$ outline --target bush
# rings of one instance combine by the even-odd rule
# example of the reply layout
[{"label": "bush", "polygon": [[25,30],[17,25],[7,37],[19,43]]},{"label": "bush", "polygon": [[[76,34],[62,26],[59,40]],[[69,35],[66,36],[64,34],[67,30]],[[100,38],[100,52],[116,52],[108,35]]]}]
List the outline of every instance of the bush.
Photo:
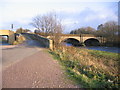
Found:
[{"label": "bush", "polygon": [[13,45],[15,45],[19,44],[16,40],[15,42],[14,40]]},{"label": "bush", "polygon": [[26,40],[24,36],[19,36],[16,41],[13,42],[13,45],[17,45],[22,43]]}]

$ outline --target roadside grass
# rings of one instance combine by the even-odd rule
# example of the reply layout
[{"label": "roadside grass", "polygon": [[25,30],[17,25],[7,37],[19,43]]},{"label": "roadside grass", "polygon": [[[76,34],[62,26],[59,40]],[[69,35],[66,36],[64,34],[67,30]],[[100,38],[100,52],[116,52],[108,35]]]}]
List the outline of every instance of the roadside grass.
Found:
[{"label": "roadside grass", "polygon": [[103,52],[101,50],[101,52],[93,50],[81,49],[80,47],[80,49],[73,47],[68,47],[62,46],[53,51],[49,51],[49,52],[53,57],[55,59],[59,61],[62,66],[63,66],[66,71],[66,75],[67,75],[69,79],[73,80],[75,82],[81,86],[79,87],[86,88],[117,88],[119,87],[118,82],[119,84],[118,77],[119,79],[118,70],[118,58],[117,54],[113,53]]}]

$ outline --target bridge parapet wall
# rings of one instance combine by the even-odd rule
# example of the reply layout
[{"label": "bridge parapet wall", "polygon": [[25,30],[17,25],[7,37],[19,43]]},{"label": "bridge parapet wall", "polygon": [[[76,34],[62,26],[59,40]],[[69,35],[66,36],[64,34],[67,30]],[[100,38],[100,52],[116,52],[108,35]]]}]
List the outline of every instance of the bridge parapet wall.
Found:
[{"label": "bridge parapet wall", "polygon": [[49,39],[39,35],[26,33],[25,34],[30,36],[32,38],[30,39],[36,40],[40,42],[41,42],[42,46],[46,47],[47,48],[53,49],[53,41]]},{"label": "bridge parapet wall", "polygon": [[[65,39],[70,39],[70,38],[78,40],[80,43],[84,43],[86,40],[91,39],[97,39],[101,44],[106,42],[106,39],[104,37],[100,37],[90,34],[86,34],[76,35],[68,34],[64,34],[66,35],[61,35],[60,40],[60,42],[67,40]],[[52,38],[54,36],[47,36],[47,38]]]}]

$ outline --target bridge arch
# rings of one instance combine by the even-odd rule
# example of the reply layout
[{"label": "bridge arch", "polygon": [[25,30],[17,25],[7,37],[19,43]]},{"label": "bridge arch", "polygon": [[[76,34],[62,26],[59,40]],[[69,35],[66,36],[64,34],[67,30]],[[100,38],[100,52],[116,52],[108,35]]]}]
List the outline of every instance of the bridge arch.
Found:
[{"label": "bridge arch", "polygon": [[79,46],[80,45],[80,41],[78,39],[74,38],[66,38],[61,41],[62,42],[63,42],[71,44],[74,46]]},{"label": "bridge arch", "polygon": [[7,36],[8,38],[8,42],[9,44],[13,44],[13,43],[15,40],[15,35],[13,31],[9,30],[0,30],[0,36]]},{"label": "bridge arch", "polygon": [[[99,45],[106,42],[106,39],[104,37],[99,37],[99,36],[91,35],[91,34],[81,34],[81,35],[63,34],[60,36],[60,41],[59,41],[60,43],[69,38],[72,38],[75,39],[79,41],[80,45],[79,46],[82,46],[83,45],[86,44],[86,45],[89,45],[89,43],[93,43],[93,45],[95,46],[95,45]],[[47,36],[47,38],[52,39],[53,36]],[[95,42],[96,44],[94,44]],[[90,42],[88,43],[88,42]]]},{"label": "bridge arch", "polygon": [[88,46],[99,46],[100,45],[100,41],[98,39],[94,38],[88,38],[90,39],[86,39],[84,42],[85,45]]},{"label": "bridge arch", "polygon": [[0,35],[1,39],[1,42],[4,43],[8,43],[9,41],[9,36],[7,35]]}]

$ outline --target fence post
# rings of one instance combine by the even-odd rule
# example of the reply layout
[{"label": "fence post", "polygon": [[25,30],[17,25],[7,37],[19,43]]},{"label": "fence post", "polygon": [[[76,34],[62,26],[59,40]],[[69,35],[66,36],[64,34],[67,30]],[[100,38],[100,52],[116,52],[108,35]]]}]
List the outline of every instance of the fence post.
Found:
[{"label": "fence post", "polygon": [[49,47],[52,51],[53,49],[53,40],[49,40]]}]

